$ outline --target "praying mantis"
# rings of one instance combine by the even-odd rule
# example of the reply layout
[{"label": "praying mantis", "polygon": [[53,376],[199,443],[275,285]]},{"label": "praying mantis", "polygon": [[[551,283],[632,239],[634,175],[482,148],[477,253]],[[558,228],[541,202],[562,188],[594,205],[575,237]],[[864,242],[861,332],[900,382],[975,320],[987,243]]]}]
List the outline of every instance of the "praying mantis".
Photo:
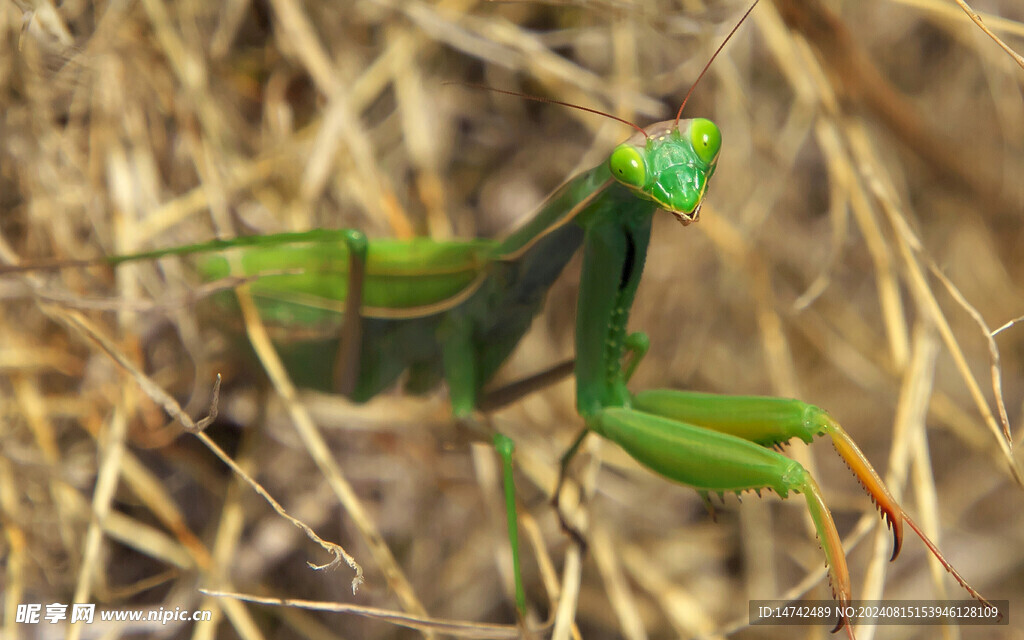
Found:
[{"label": "praying mantis", "polygon": [[[906,519],[848,437],[824,412],[804,404],[769,398],[727,397],[665,391],[631,393],[626,387],[645,349],[639,336],[625,332],[630,306],[640,280],[652,217],[664,207],[686,222],[694,222],[718,158],[718,127],[706,119],[677,120],[650,126],[612,153],[612,158],[566,186],[534,221],[503,241],[463,243],[370,242],[365,261],[358,257],[363,248],[361,237],[347,232],[263,237],[256,241],[194,246],[121,258],[142,260],[172,253],[217,253],[203,268],[212,280],[228,273],[219,254],[239,253],[248,273],[300,270],[312,277],[303,291],[302,275],[268,275],[253,281],[252,288],[266,315],[285,323],[298,308],[317,316],[307,323],[312,327],[360,297],[324,293],[319,287],[363,289],[361,309],[359,326],[346,324],[340,343],[361,345],[360,358],[342,357],[355,347],[342,346],[329,361],[332,375],[313,374],[359,400],[375,395],[411,366],[410,386],[424,389],[445,378],[455,415],[470,414],[485,391],[486,383],[524,332],[548,284],[564,264],[553,249],[582,244],[584,254],[576,342],[577,407],[589,430],[616,442],[646,466],[677,481],[711,492],[771,487],[781,495],[799,491],[805,498],[829,562],[831,578],[840,602],[849,597],[845,567],[834,526],[813,481],[789,460],[764,448],[789,439],[828,435],[883,511],[895,534],[894,554],[899,551],[901,523]],[[650,154],[685,156],[689,175],[678,183],[695,185],[679,202],[669,201],[675,191],[656,180],[648,186]],[[440,290],[414,283],[395,300],[376,298],[394,291],[374,284],[377,275],[394,282],[407,276],[389,271],[389,260],[417,281],[426,271],[441,278]],[[719,463],[695,471],[684,465],[698,451],[713,452]],[[387,339],[388,326],[406,321],[409,334]],[[512,297],[523,292],[523,314],[509,313]],[[317,262],[316,250],[332,253],[333,263]],[[628,213],[626,223],[609,220],[612,211]],[[312,295],[328,302],[303,306]],[[681,150],[668,152],[661,145],[681,145]]]}]

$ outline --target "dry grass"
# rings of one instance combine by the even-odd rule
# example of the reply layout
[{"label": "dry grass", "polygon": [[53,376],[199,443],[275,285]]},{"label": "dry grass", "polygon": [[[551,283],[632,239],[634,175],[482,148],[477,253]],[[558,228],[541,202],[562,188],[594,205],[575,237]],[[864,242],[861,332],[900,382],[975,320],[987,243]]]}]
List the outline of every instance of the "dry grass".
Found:
[{"label": "dry grass", "polygon": [[[730,3],[582,0],[553,3],[401,0],[225,2],[49,3],[0,4],[0,259],[86,258],[251,233],[353,225],[374,237],[499,235],[574,171],[596,164],[629,130],[598,117],[445,83],[480,82],[606,109],[644,123],[667,117],[744,7]],[[965,576],[988,597],[1011,600],[1010,629],[962,628],[961,637],[1018,637],[1024,594],[1024,500],[994,400],[987,334],[931,269],[941,271],[991,328],[1024,313],[1023,70],[954,5],[934,0],[829,3],[830,22],[816,2],[762,2],[715,64],[686,111],[716,119],[727,144],[700,223],[686,229],[659,219],[632,324],[649,332],[654,346],[634,385],[795,396],[825,407],[846,427]],[[198,588],[371,606],[468,621],[506,623],[514,620],[493,455],[445,417],[445,398],[385,398],[357,408],[335,398],[292,392],[279,374],[272,386],[254,365],[221,356],[233,344],[194,314],[195,285],[170,259],[152,266],[0,277],[0,379],[4,637],[51,637],[63,629],[14,623],[17,604],[82,601],[114,608],[213,609],[217,623],[137,627],[130,632],[154,637],[329,638],[412,637],[415,632],[352,613],[318,613],[203,596]],[[561,616],[587,638],[717,636],[791,638],[793,628],[745,627],[749,598],[826,597],[821,558],[800,501],[727,499],[713,523],[696,495],[639,469],[612,446],[594,442],[573,474],[587,487],[591,552],[582,559],[578,611]],[[539,543],[525,550],[529,596],[539,621],[551,613],[537,558],[574,577],[575,556],[547,504],[558,456],[580,426],[568,381],[494,416],[493,424],[518,442],[521,508]],[[829,446],[789,449],[818,476],[847,540],[855,598],[963,598],[949,577],[930,569],[921,543],[909,538],[899,561],[887,564],[889,534]],[[349,551],[365,570],[366,583],[352,596],[350,569],[310,570],[332,558],[277,513],[191,435],[182,434],[150,396],[159,388],[204,416],[217,370],[226,374],[220,420],[205,432],[294,516]],[[503,374],[509,380],[571,355],[577,261],[550,293],[548,308]],[[998,335],[1009,421],[1019,444],[1024,390],[1021,328]],[[973,2],[1006,45],[1021,52],[1024,16],[1019,1]],[[858,634],[863,638],[934,637],[937,627],[888,626]],[[108,349],[148,374],[152,389],[110,358]],[[98,626],[73,625],[68,637],[95,636]],[[827,637],[828,629],[804,627],[801,637]],[[103,349],[84,326],[110,341]]]}]

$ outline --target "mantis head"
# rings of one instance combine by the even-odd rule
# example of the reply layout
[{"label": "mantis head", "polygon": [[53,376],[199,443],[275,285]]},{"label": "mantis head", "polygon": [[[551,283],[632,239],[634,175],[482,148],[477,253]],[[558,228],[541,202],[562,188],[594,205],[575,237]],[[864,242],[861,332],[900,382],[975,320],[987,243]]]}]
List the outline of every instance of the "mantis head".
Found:
[{"label": "mantis head", "polygon": [[643,137],[638,133],[615,149],[609,159],[609,167],[614,178],[640,196],[657,204],[674,215],[684,226],[699,220],[700,206],[707,189],[708,182],[715,170],[721,146],[721,131],[712,121],[702,118],[662,122],[648,127]]},{"label": "mantis head", "polygon": [[694,90],[724,46],[757,5],[758,0],[754,1],[708,61],[684,97],[674,121],[661,122],[642,130],[631,123],[639,132],[614,150],[609,160],[610,169],[614,178],[640,196],[654,202],[674,215],[685,226],[699,219],[700,206],[706,192],[708,181],[715,171],[721,144],[721,132],[713,122],[703,118],[681,119],[683,111]]}]

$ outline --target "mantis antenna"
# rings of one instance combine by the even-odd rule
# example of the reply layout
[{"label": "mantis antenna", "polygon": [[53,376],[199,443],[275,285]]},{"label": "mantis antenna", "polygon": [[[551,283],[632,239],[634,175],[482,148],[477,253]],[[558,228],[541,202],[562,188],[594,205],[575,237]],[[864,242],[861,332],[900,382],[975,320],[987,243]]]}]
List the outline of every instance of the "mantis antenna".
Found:
[{"label": "mantis antenna", "polygon": [[600,110],[554,99],[513,91],[500,89],[481,84],[456,82],[447,82],[443,84],[462,84],[469,87],[521,98],[532,101],[559,105],[602,116],[630,126],[645,136],[649,137],[642,127],[628,120]]},{"label": "mantis antenna", "polygon": [[[630,126],[648,138],[648,134],[643,128],[631,121],[600,110],[558,100],[514,91],[500,89],[481,84],[456,82],[447,82],[443,84],[461,84],[475,89],[484,90],[538,102],[558,105],[602,116]],[[675,121],[677,128],[684,108],[697,85],[704,76],[718,55],[757,5],[759,0],[753,2],[706,63],[701,72],[690,87],[682,102],[676,116]]]},{"label": "mantis antenna", "polygon": [[704,76],[717,56],[747,18],[760,0],[754,0],[754,1],[716,50],[689,89],[680,106],[675,121],[677,126],[686,104],[697,85]]}]

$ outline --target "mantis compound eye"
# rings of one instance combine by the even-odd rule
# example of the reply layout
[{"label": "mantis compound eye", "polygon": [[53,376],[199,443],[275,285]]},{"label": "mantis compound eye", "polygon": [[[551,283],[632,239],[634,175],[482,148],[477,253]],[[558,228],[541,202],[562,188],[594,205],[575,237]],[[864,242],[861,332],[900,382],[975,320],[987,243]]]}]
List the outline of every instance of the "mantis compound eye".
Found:
[{"label": "mantis compound eye", "polygon": [[623,144],[616,148],[611,155],[609,161],[609,167],[614,177],[625,184],[636,187],[642,187],[646,181],[646,166],[640,151],[628,144]]},{"label": "mantis compound eye", "polygon": [[708,165],[714,164],[721,148],[721,133],[718,127],[712,121],[702,118],[694,118],[690,124],[690,140],[695,153],[700,160]]}]

